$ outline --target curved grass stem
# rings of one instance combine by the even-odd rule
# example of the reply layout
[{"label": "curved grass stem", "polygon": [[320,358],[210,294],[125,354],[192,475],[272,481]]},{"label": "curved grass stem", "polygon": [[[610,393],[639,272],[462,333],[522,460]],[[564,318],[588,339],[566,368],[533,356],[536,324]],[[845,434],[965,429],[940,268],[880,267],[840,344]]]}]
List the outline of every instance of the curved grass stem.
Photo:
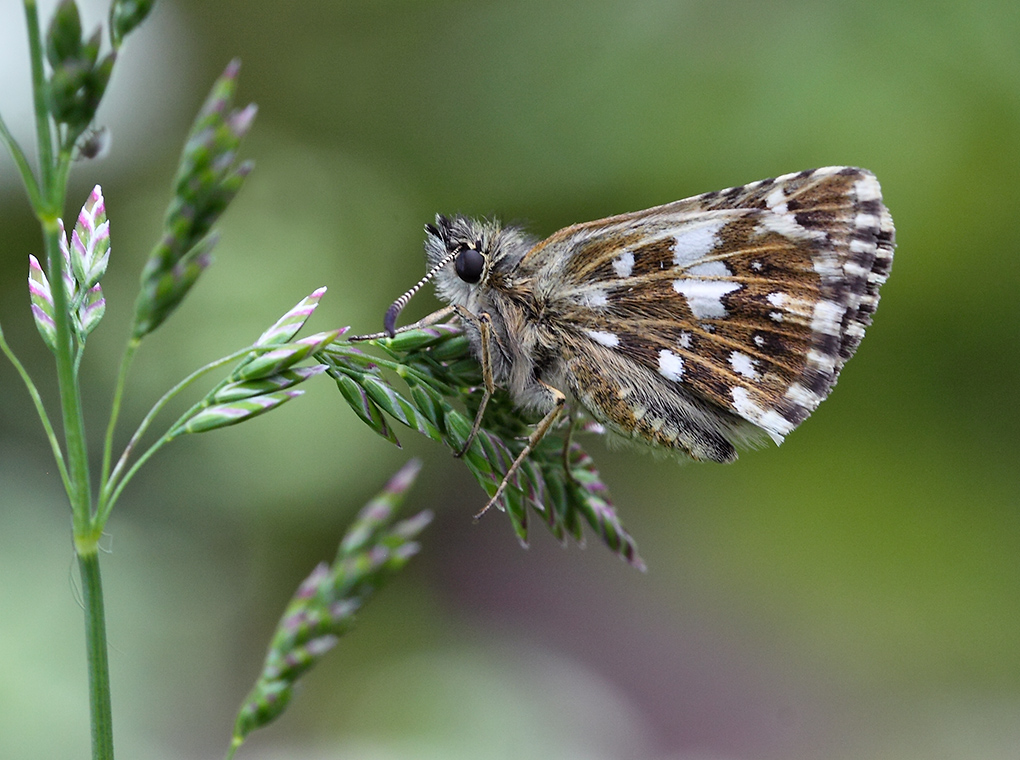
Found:
[{"label": "curved grass stem", "polygon": [[10,348],[5,339],[2,329],[0,329],[0,349],[7,357],[21,377],[32,400],[51,447],[56,465],[66,492],[70,495],[71,487],[68,474],[60,444],[39,393],[30,376],[20,361]]}]

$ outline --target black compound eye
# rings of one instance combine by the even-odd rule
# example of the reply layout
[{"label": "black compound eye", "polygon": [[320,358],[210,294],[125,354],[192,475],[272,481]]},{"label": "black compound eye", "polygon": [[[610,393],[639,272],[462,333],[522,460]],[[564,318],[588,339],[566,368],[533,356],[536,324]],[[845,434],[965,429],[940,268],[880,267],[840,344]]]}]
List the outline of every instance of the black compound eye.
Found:
[{"label": "black compound eye", "polygon": [[481,278],[484,269],[485,259],[483,255],[478,251],[472,248],[466,248],[459,253],[455,260],[455,271],[459,278],[470,284],[478,283]]}]

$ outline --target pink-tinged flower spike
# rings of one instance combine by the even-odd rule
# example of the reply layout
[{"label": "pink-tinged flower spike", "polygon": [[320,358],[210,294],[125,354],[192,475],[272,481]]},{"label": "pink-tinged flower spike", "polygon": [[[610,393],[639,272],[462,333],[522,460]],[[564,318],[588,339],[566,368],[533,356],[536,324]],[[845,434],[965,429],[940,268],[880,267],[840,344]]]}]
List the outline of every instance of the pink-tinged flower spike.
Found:
[{"label": "pink-tinged flower spike", "polygon": [[239,190],[254,165],[249,161],[234,165],[239,143],[250,127],[256,112],[254,104],[238,110],[231,110],[240,63],[236,60],[231,62],[216,83],[192,126],[182,153],[174,186],[174,195],[166,213],[163,236],[151,252],[141,276],[141,288],[136,305],[133,334],[137,340],[155,329],[174,311],[211,260],[209,254],[216,240],[209,231]]},{"label": "pink-tinged flower spike", "polygon": [[281,392],[264,394],[256,397],[242,399],[224,404],[215,405],[201,410],[182,424],[174,427],[167,435],[168,440],[183,434],[205,432],[239,423],[273,410],[286,402],[303,394],[303,390],[289,390]]},{"label": "pink-tinged flower spike", "polygon": [[79,289],[78,283],[73,274],[71,261],[64,223],[62,219],[58,219],[59,239],[59,248],[63,261],[62,273],[65,290],[72,313],[76,311],[78,304],[80,287]]},{"label": "pink-tinged flower spike", "polygon": [[236,749],[250,732],[268,724],[281,714],[290,701],[296,681],[323,657],[354,624],[355,615],[374,592],[405,565],[419,549],[416,538],[433,517],[427,510],[401,522],[393,523],[395,512],[419,472],[420,462],[412,460],[393,477],[382,492],[362,510],[342,541],[332,565],[320,563],[299,587],[284,612],[270,645],[260,677],[242,705],[235,723],[231,749]]},{"label": "pink-tinged flower spike", "polygon": [[79,339],[81,340],[96,327],[104,315],[106,303],[101,287],[98,283],[85,292],[84,300],[78,311],[76,322],[76,327],[79,331]]},{"label": "pink-tinged flower spike", "polygon": [[30,265],[29,277],[28,279],[32,314],[38,330],[44,342],[52,352],[56,352],[56,329],[54,319],[54,306],[51,289],[46,276],[39,262],[34,255],[29,255]]},{"label": "pink-tinged flower spike", "polygon": [[[290,310],[260,336],[255,345],[264,346],[284,344],[293,339],[317,307],[321,298],[327,290],[325,287],[320,287]],[[346,327],[341,333],[346,331]]]},{"label": "pink-tinged flower spike", "polygon": [[[106,217],[101,189],[97,184],[79,215],[69,248],[63,222],[58,219],[59,249],[64,261],[62,272],[74,336],[80,346],[105,314],[106,303],[99,281],[105,272],[110,254],[109,222]],[[37,259],[30,255],[29,287],[33,313],[39,331],[47,345],[53,350],[55,345],[54,305],[49,282]]]},{"label": "pink-tinged flower spike", "polygon": [[72,319],[72,324],[78,343],[84,343],[87,336],[98,324],[105,312],[106,303],[99,281],[105,273],[111,252],[110,239],[110,226],[105,214],[105,204],[100,186],[96,185],[80,212],[68,247],[61,220],[60,248],[65,260],[65,282]]},{"label": "pink-tinged flower spike", "polygon": [[232,381],[257,379],[276,374],[298,363],[334,341],[346,328],[319,333],[282,345],[259,356],[235,370],[231,377]]},{"label": "pink-tinged flower spike", "polygon": [[106,216],[105,203],[100,186],[96,185],[80,212],[71,237],[70,254],[71,270],[80,287],[86,291],[98,284],[106,271],[110,255],[110,225]]},{"label": "pink-tinged flower spike", "polygon": [[267,377],[255,380],[229,383],[213,393],[212,399],[213,403],[224,403],[285,390],[303,382],[309,378],[322,373],[326,369],[325,365],[315,365],[311,366],[289,369]]}]

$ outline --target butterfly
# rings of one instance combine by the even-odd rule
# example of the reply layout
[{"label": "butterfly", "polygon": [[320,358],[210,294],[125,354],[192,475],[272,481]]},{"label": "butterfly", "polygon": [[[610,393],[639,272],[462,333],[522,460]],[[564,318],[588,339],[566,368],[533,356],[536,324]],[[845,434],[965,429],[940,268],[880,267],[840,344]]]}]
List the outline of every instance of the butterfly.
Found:
[{"label": "butterfly", "polygon": [[404,330],[431,324],[458,315],[484,372],[484,394],[463,454],[478,431],[486,405],[497,386],[506,390],[518,408],[543,415],[482,513],[498,501],[513,474],[562,414],[570,398],[616,436],[702,461],[733,462],[737,446],[767,436],[778,443],[810,415],[832,389],[845,362],[854,354],[878,306],[879,290],[891,271],[895,229],[874,174],[857,167],[824,167],[712,192],[651,208],[567,227],[540,242],[515,226],[441,214],[426,229],[427,275],[388,308],[382,335],[394,336],[398,313],[422,286],[431,280],[447,306]]}]

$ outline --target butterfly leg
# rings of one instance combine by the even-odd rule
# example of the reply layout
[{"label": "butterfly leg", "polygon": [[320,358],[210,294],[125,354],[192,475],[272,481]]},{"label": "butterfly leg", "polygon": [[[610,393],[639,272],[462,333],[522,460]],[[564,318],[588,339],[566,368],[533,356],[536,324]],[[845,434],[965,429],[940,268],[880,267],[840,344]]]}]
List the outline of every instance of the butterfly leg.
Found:
[{"label": "butterfly leg", "polygon": [[483,509],[474,516],[476,520],[486,513],[500,498],[514,475],[521,465],[547,433],[562,411],[566,401],[566,396],[559,390],[539,380],[538,382],[553,398],[554,406],[536,426],[524,448],[512,463],[497,489]]},{"label": "butterfly leg", "polygon": [[564,438],[563,450],[562,451],[563,464],[566,477],[570,482],[576,484],[576,480],[573,475],[570,464],[570,452],[572,441],[572,436],[576,423],[575,406],[571,405],[568,409],[568,422]]},{"label": "butterfly leg", "polygon": [[[478,315],[473,315],[461,306],[457,313],[463,318],[470,318],[477,325],[480,334],[481,350],[481,362],[484,385],[484,393],[477,412],[470,432],[460,450],[455,453],[455,457],[460,458],[468,451],[479,430],[486,407],[495,389],[492,371],[491,358],[491,318],[489,314],[484,312]],[[461,314],[461,308],[465,313]]]}]

